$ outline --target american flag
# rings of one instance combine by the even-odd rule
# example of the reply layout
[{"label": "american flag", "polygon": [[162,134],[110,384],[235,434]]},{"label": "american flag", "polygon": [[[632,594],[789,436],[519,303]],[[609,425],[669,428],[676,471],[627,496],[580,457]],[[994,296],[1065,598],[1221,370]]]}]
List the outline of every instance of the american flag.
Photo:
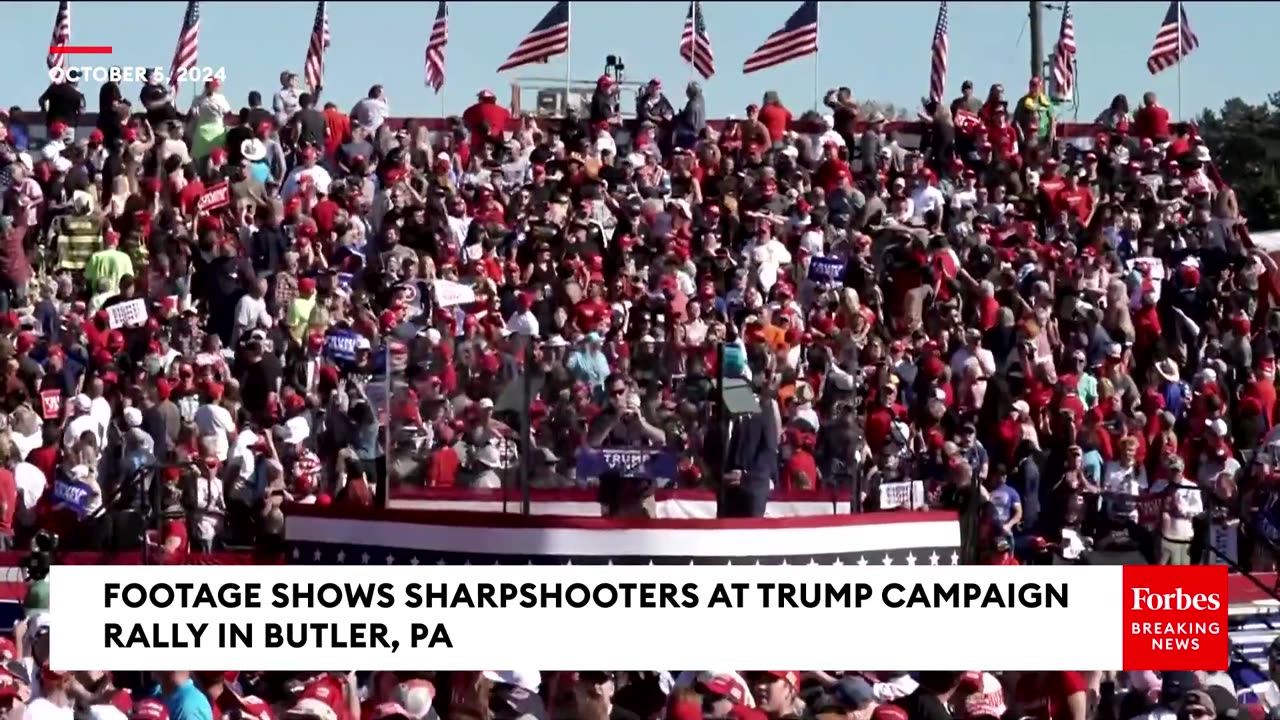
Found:
[{"label": "american flag", "polygon": [[[65,46],[70,42],[71,31],[70,0],[62,0],[59,4],[50,41],[50,48]],[[50,52],[47,57],[47,65],[49,69],[57,68],[65,70],[66,66],[66,54]]]},{"label": "american flag", "polygon": [[427,45],[425,49],[425,83],[438,94],[445,84],[445,58],[444,53],[448,40],[448,13],[446,0],[439,0],[438,8]]},{"label": "american flag", "polygon": [[172,62],[170,66],[170,87],[176,89],[178,85],[178,78],[181,73],[195,68],[198,56],[200,21],[199,4],[198,0],[189,0]]},{"label": "american flag", "polygon": [[929,100],[936,103],[942,102],[944,93],[948,68],[949,53],[947,0],[941,0],[931,47],[931,65],[929,85]]},{"label": "american flag", "polygon": [[1075,58],[1077,49],[1075,40],[1073,18],[1071,14],[1070,4],[1069,0],[1064,4],[1059,37],[1054,53],[1054,62],[1052,68],[1052,76],[1054,87],[1053,97],[1060,99],[1068,99],[1072,97],[1074,88]]},{"label": "american flag", "polygon": [[324,55],[330,44],[331,37],[325,0],[320,0],[317,4],[317,8],[304,65],[304,74],[306,83],[313,91],[322,84],[324,73]]},{"label": "american flag", "polygon": [[1153,75],[1176,64],[1198,47],[1199,42],[1190,25],[1180,0],[1172,0],[1157,34],[1147,62],[1148,71]]},{"label": "american flag", "polygon": [[960,563],[960,524],[955,512],[902,512],[742,521],[652,519],[639,527],[627,520],[490,513],[398,510],[320,507],[291,505],[286,526],[287,561],[291,564],[418,565],[841,565],[870,566],[955,565]]},{"label": "american flag", "polygon": [[714,56],[709,36],[706,29],[704,16],[699,0],[691,0],[680,40],[679,53],[684,60],[693,64],[695,68],[704,79],[708,79],[715,74]]},{"label": "american flag", "polygon": [[794,59],[818,53],[818,1],[808,0],[790,17],[782,28],[769,36],[764,43],[753,52],[744,63],[743,74],[751,73],[778,65]]},{"label": "american flag", "polygon": [[497,71],[502,72],[529,64],[543,62],[554,56],[565,53],[569,50],[570,34],[570,9],[568,0],[560,0],[524,38]]}]

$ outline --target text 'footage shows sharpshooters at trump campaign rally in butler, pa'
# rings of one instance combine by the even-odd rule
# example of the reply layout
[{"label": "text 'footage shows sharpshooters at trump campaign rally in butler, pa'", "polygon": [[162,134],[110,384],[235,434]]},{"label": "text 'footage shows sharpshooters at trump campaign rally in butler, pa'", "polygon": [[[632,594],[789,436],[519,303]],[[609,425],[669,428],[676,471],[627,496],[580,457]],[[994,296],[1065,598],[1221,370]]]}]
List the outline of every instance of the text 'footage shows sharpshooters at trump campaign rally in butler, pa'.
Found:
[{"label": "text 'footage shows sharpshooters at trump campaign rally in butler, pa'", "polygon": [[[1027,14],[1031,66],[1007,64],[1004,77],[967,76],[960,45],[1007,45],[950,28],[982,4],[941,2],[923,23],[897,23],[901,60],[915,75],[903,98],[926,94],[903,113],[858,96],[856,74],[817,65],[852,5],[814,2],[652,4],[669,32],[634,57],[570,55],[591,3],[520,4],[533,27],[488,8],[486,43],[452,40],[472,2],[397,4],[417,22],[411,84],[340,96],[324,82],[336,74],[379,82],[378,54],[339,54],[345,25],[331,16],[372,11],[375,3],[257,3],[275,14],[270,28],[228,19],[249,7],[216,1],[143,5],[155,57],[98,56],[80,43],[124,42],[104,3],[39,2],[54,24],[48,49],[20,58],[21,72],[41,74],[29,97],[0,82],[0,710],[22,720],[856,718],[858,720],[1280,718],[1280,613],[1273,599],[1280,550],[1280,439],[1275,349],[1280,340],[1275,108],[1249,106],[1248,123],[1181,108],[1183,66],[1225,52],[1233,38],[1196,35],[1196,17],[1267,4],[1137,3],[1145,19],[1120,31],[1143,48],[1132,68],[1092,78],[1110,102],[1080,102],[1077,58],[1104,51],[1103,29],[1083,20],[1112,10],[1062,3],[1005,3],[1002,13]],[[1227,565],[1230,654],[1213,671],[54,671],[49,664],[51,565]],[[229,78],[201,42],[274,43],[280,32],[301,64]],[[670,637],[673,667],[682,644],[758,634],[761,643],[822,643],[822,627],[700,627],[702,637]],[[433,99],[446,90],[469,104],[458,117],[400,117],[391,94]],[[974,627],[974,643],[1036,643],[1037,627]],[[716,24],[745,9],[755,30],[733,57]],[[450,79],[473,72],[513,85],[510,99]],[[813,65],[815,82],[771,85],[772,74]],[[564,80],[523,81],[515,76],[551,60]],[[48,25],[10,22],[9,35],[43,38]],[[650,78],[654,65],[682,68],[678,78]],[[1146,86],[1106,86],[1131,70]]]}]

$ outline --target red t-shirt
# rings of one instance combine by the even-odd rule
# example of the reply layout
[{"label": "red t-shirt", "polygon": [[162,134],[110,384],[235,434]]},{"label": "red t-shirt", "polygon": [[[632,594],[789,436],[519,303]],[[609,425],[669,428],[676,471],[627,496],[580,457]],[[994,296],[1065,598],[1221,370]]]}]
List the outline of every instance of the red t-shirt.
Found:
[{"label": "red t-shirt", "polygon": [[179,202],[183,212],[189,215],[194,214],[197,202],[206,189],[200,179],[196,179],[186,185],[179,195]]},{"label": "red t-shirt", "polygon": [[1080,673],[1072,671],[1031,672],[1022,676],[1016,685],[1014,694],[1023,715],[1038,720],[1065,720],[1070,717],[1067,705],[1068,698],[1077,693],[1087,691],[1088,686],[1084,678]]},{"label": "red t-shirt", "polygon": [[772,142],[776,143],[780,141],[787,130],[792,119],[792,113],[783,106],[779,105],[766,105],[759,110],[758,119],[768,130]]},{"label": "red t-shirt", "polygon": [[328,235],[335,227],[337,215],[341,208],[337,203],[327,198],[317,203],[312,209],[310,213],[316,224],[317,229],[323,233],[326,240]]},{"label": "red t-shirt", "polygon": [[802,473],[806,478],[807,489],[817,488],[818,470],[814,456],[804,448],[796,448],[787,463],[783,468],[780,478],[779,489],[786,490],[801,489],[798,478]]},{"label": "red t-shirt", "polygon": [[1059,195],[1065,187],[1065,181],[1061,177],[1053,176],[1042,179],[1040,189],[1052,204],[1056,203]]},{"label": "red t-shirt", "polygon": [[826,193],[833,193],[839,186],[841,179],[847,178],[852,182],[853,176],[849,164],[842,160],[825,160],[818,169],[815,181],[817,185],[823,188]]},{"label": "red t-shirt", "polygon": [[325,154],[329,157],[335,156],[340,146],[346,142],[350,133],[351,123],[349,117],[335,108],[324,112],[327,127],[330,134],[325,141]]},{"label": "red t-shirt", "polygon": [[1074,189],[1064,188],[1058,192],[1054,207],[1057,212],[1067,211],[1074,214],[1082,224],[1087,222],[1092,212],[1094,203],[1092,194],[1087,187],[1077,185]]},{"label": "red t-shirt", "polygon": [[[503,137],[511,117],[510,112],[504,107],[494,102],[479,102],[472,105],[465,111],[462,119],[466,128],[472,133],[472,145],[477,147],[487,139],[496,140]],[[487,136],[479,131],[481,123],[487,125],[488,132]]]},{"label": "red t-shirt", "polygon": [[1170,136],[1169,113],[1165,108],[1158,106],[1140,108],[1136,113],[1132,129],[1135,136],[1142,138],[1152,139],[1153,141],[1166,139]]},{"label": "red t-shirt", "polygon": [[427,469],[428,487],[454,487],[456,483],[456,475],[460,462],[456,451],[450,447],[443,447],[433,452]]},{"label": "red t-shirt", "polygon": [[0,510],[0,535],[11,535],[13,531],[13,520],[17,503],[17,489],[16,482],[13,472],[7,468],[0,467],[0,502],[3,506]]}]

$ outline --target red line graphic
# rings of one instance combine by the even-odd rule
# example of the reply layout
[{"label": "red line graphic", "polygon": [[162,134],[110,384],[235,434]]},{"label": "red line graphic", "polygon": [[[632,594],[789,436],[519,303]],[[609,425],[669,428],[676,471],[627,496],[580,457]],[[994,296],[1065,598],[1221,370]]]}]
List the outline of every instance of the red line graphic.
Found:
[{"label": "red line graphic", "polygon": [[49,53],[54,55],[77,54],[92,54],[99,55],[112,53],[112,46],[75,46],[67,45],[65,46],[50,46]]}]

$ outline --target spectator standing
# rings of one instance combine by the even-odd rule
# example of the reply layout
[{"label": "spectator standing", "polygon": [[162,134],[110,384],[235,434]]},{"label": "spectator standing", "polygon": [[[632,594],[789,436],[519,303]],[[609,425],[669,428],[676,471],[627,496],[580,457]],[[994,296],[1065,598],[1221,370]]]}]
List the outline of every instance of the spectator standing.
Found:
[{"label": "spectator standing", "polygon": [[388,102],[386,98],[384,88],[380,85],[375,85],[370,88],[367,97],[357,102],[350,112],[350,119],[353,125],[361,127],[371,134],[376,134],[390,115]]},{"label": "spectator standing", "polygon": [[[280,74],[280,87],[273,96],[273,109],[277,124],[281,127],[287,126],[295,114],[302,109],[301,96],[297,86],[297,73],[287,70]],[[320,91],[317,87],[316,94]]]}]

